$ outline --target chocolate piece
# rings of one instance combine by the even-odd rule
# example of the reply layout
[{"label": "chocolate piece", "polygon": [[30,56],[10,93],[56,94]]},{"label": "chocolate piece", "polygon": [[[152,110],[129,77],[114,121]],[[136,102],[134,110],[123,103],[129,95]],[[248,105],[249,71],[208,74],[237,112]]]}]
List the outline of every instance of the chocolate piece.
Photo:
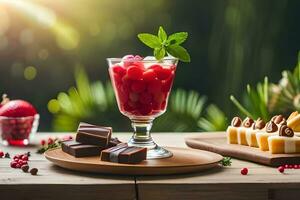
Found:
[{"label": "chocolate piece", "polygon": [[279,135],[282,136],[289,137],[293,137],[294,135],[294,133],[292,129],[285,125],[282,125],[279,130]]},{"label": "chocolate piece", "polygon": [[278,115],[272,118],[273,120],[276,124],[280,124],[281,122],[287,120],[282,116],[284,115]]},{"label": "chocolate piece", "polygon": [[118,163],[133,164],[139,163],[146,159],[147,155],[147,148],[145,148],[129,146],[125,143],[121,143],[114,147],[112,147],[108,149],[103,150],[101,153],[101,160],[104,161],[114,162]]},{"label": "chocolate piece", "polygon": [[260,130],[264,128],[266,124],[265,123],[261,118],[258,118],[254,124],[253,128],[255,129],[259,129]]},{"label": "chocolate piece", "polygon": [[246,118],[245,119],[242,124],[244,127],[249,128],[251,127],[254,122],[254,120],[248,117]]},{"label": "chocolate piece", "polygon": [[276,115],[272,117],[270,121],[273,121],[274,122],[278,115]]},{"label": "chocolate piece", "polygon": [[108,148],[113,147],[121,143],[122,143],[116,136],[115,138],[111,138],[110,142],[109,140]]},{"label": "chocolate piece", "polygon": [[62,144],[62,151],[71,155],[75,157],[82,157],[95,156],[99,156],[104,148],[99,146],[93,145],[89,145],[83,144],[73,140],[69,140],[67,141],[63,141]]},{"label": "chocolate piece", "polygon": [[266,132],[270,133],[275,132],[279,129],[278,128],[276,124],[272,121],[271,121],[267,123],[266,126]]},{"label": "chocolate piece", "polygon": [[91,144],[104,147],[108,147],[107,146],[110,140],[111,136],[112,129],[109,127],[102,127],[94,125],[84,123],[80,123],[79,127],[78,128],[76,137],[76,141],[86,144]]},{"label": "chocolate piece", "polygon": [[231,122],[231,125],[235,127],[240,127],[242,123],[242,120],[238,117],[234,117]]}]

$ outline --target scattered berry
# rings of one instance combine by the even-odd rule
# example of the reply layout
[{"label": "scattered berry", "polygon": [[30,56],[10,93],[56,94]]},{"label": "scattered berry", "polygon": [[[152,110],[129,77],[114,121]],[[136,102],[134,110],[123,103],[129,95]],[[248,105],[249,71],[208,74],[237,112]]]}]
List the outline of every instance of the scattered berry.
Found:
[{"label": "scattered berry", "polygon": [[21,159],[24,161],[28,161],[28,157],[25,153],[24,155],[22,155]]},{"label": "scattered berry", "polygon": [[41,140],[41,142],[40,142],[43,147],[46,143],[46,141],[45,140]]},{"label": "scattered berry", "polygon": [[11,161],[10,164],[11,168],[16,168],[16,165],[19,164],[15,161]]},{"label": "scattered berry", "polygon": [[26,164],[27,165],[23,165],[21,168],[23,172],[28,172],[29,168],[30,167]]},{"label": "scattered berry", "polygon": [[9,153],[5,153],[5,157],[4,155],[5,158],[10,158],[10,154]]},{"label": "scattered berry", "polygon": [[242,170],[241,168],[241,174],[243,175],[247,175],[248,173],[248,169],[247,168],[243,168]]},{"label": "scattered berry", "polygon": [[298,169],[298,165],[294,165],[293,169],[294,167],[294,169]]},{"label": "scattered berry", "polygon": [[285,169],[289,168],[289,165],[286,164],[285,166],[284,164],[284,168],[287,168]]},{"label": "scattered berry", "polygon": [[30,171],[31,175],[36,175],[38,171],[38,169],[36,168],[32,168]]},{"label": "scattered berry", "polygon": [[284,173],[285,168],[283,167],[285,166],[280,166],[279,168],[278,166],[278,170],[280,173]]},{"label": "scattered berry", "polygon": [[54,140],[52,138],[48,138],[48,145],[50,145],[54,143]]},{"label": "scattered berry", "polygon": [[4,152],[0,150],[0,157],[1,159],[4,155]]},{"label": "scattered berry", "polygon": [[288,165],[288,168],[291,169],[293,168],[293,165]]}]

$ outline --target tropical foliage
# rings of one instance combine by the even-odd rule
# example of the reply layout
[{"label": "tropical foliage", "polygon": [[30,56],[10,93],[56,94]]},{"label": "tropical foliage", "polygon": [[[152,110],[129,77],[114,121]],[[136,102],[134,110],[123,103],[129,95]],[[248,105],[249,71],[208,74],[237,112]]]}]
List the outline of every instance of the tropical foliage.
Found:
[{"label": "tropical foliage", "polygon": [[[72,87],[66,92],[60,92],[56,99],[49,100],[48,107],[49,111],[54,114],[53,127],[55,131],[72,131],[76,129],[79,122],[82,121],[87,121],[93,123],[104,124],[113,126],[115,130],[130,130],[128,118],[122,116],[117,107],[114,95],[113,89],[110,83],[103,84],[100,80],[91,84],[86,73],[82,68],[78,68],[75,72],[76,87]],[[194,131],[205,130],[209,131],[220,130],[224,130],[226,122],[225,114],[214,105],[209,105],[205,111],[204,109],[206,101],[206,97],[200,96],[196,91],[186,91],[182,89],[178,89],[173,91],[170,97],[168,109],[166,113],[156,119],[153,128],[154,131]],[[206,113],[207,119],[201,114]]]}]

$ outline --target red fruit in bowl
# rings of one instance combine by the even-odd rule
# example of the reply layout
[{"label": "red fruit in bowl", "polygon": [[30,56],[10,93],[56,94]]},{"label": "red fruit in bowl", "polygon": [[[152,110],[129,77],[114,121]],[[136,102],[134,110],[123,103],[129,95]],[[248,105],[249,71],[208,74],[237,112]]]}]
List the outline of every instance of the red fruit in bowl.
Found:
[{"label": "red fruit in bowl", "polygon": [[127,75],[129,79],[134,80],[141,80],[143,77],[143,70],[137,66],[133,66],[135,65],[131,66],[127,69]]},{"label": "red fruit in bowl", "polygon": [[23,100],[11,100],[4,104],[0,109],[0,116],[11,117],[22,117],[33,116],[38,113],[37,112],[35,108],[28,102]]}]

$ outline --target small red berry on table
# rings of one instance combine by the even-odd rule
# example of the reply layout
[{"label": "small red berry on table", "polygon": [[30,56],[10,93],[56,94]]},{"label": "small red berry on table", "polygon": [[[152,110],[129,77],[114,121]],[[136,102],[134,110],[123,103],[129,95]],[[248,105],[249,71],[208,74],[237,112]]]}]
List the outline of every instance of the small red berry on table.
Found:
[{"label": "small red berry on table", "polygon": [[43,147],[46,143],[46,141],[45,140],[41,140],[41,142],[40,142]]},{"label": "small red berry on table", "polygon": [[24,161],[28,161],[28,156],[26,155],[22,155],[21,159]]},{"label": "small red berry on table", "polygon": [[48,138],[48,145],[53,144],[54,140],[52,138]]},{"label": "small red berry on table", "polygon": [[280,166],[279,168],[278,166],[278,170],[280,173],[284,173],[285,168],[283,167],[285,166]]},{"label": "small red berry on table", "polygon": [[0,150],[0,157],[1,159],[4,155],[4,152]]},{"label": "small red berry on table", "polygon": [[243,175],[247,175],[248,173],[248,169],[247,168],[243,168],[242,170],[241,168],[241,174]]}]

